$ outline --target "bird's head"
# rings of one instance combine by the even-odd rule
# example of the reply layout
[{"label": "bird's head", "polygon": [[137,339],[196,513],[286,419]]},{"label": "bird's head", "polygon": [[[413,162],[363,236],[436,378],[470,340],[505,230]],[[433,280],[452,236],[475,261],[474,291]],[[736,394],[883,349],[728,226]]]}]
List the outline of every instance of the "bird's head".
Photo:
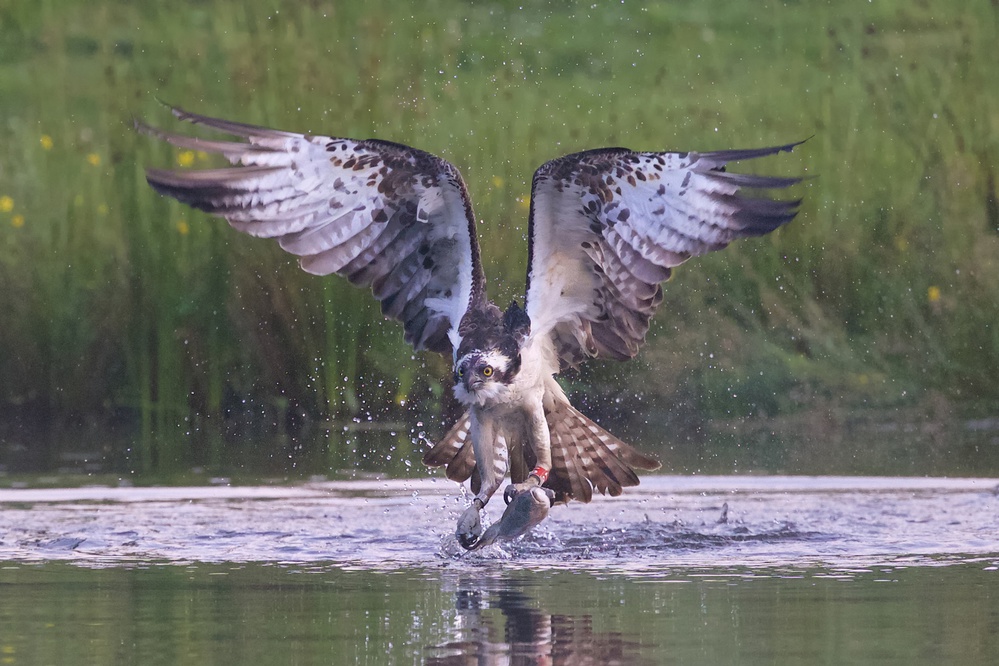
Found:
[{"label": "bird's head", "polygon": [[464,402],[487,396],[496,392],[501,387],[511,384],[520,366],[519,358],[511,358],[498,348],[489,350],[473,350],[460,358],[455,365],[454,370],[455,391],[458,398]]},{"label": "bird's head", "polygon": [[514,302],[504,314],[493,303],[486,303],[483,307],[471,309],[464,317],[459,331],[462,335],[462,341],[457,351],[454,366],[455,395],[462,403],[469,404],[476,402],[481,404],[499,397],[504,387],[509,386],[514,380],[521,367],[520,349],[530,330],[530,319]]}]

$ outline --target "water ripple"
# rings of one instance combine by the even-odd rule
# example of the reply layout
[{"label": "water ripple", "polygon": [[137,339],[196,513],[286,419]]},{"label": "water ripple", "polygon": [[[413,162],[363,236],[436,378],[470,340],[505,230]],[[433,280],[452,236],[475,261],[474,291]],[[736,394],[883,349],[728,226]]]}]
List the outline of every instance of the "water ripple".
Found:
[{"label": "water ripple", "polygon": [[[553,507],[551,518],[522,540],[467,553],[456,545],[451,530],[464,503],[456,485],[429,480],[314,483],[286,487],[111,488],[0,490],[0,526],[0,560],[8,561],[70,560],[87,566],[103,566],[108,562],[287,562],[372,569],[520,567],[607,570],[653,573],[679,568],[804,567],[820,563],[848,569],[884,562],[965,560],[999,553],[995,516],[999,507],[995,479],[884,479],[828,477],[644,477],[642,485],[618,498],[599,498],[590,504]],[[487,515],[495,520],[500,512],[498,504]]]}]

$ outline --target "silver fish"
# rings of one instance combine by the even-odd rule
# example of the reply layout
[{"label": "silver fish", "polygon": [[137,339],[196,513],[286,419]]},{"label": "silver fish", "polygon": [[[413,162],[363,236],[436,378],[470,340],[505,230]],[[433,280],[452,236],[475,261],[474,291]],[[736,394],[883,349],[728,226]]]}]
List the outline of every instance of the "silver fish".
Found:
[{"label": "silver fish", "polygon": [[475,550],[499,541],[511,540],[523,535],[546,518],[554,498],[554,493],[550,489],[539,487],[534,487],[516,494],[507,506],[500,520],[485,530],[480,539],[471,546],[470,550]]}]

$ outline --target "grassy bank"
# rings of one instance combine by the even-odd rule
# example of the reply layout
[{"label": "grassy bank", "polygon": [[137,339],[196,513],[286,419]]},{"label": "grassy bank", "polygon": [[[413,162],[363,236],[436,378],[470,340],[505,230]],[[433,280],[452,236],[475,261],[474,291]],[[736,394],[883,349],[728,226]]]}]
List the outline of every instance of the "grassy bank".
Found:
[{"label": "grassy bank", "polygon": [[153,194],[141,176],[144,165],[202,165],[202,156],[174,152],[130,131],[131,117],[170,123],[156,97],[208,114],[303,131],[394,140],[419,146],[455,162],[470,183],[491,289],[501,303],[521,293],[525,266],[526,200],[533,169],[553,156],[601,145],[675,149],[757,146],[812,137],[802,148],[759,167],[776,173],[815,175],[800,189],[806,200],[797,222],[778,233],[696,261],[676,272],[640,363],[591,368],[572,386],[628,402],[639,391],[638,409],[670,410],[678,420],[786,414],[811,408],[912,405],[943,399],[959,409],[994,411],[999,392],[999,211],[995,170],[999,160],[999,77],[993,64],[999,14],[993,2],[876,2],[857,6],[765,3],[558,3],[539,9],[511,3],[430,2],[404,9],[378,0],[364,3],[190,2],[179,4],[0,2],[0,412],[8,422],[126,423],[139,435],[129,464],[147,470],[183,457],[192,436],[237,422],[250,429],[294,430],[301,418],[315,422],[424,421],[435,432],[446,363],[428,356],[412,359],[395,324],[384,324],[370,298],[339,281],[303,275],[284,253]]}]

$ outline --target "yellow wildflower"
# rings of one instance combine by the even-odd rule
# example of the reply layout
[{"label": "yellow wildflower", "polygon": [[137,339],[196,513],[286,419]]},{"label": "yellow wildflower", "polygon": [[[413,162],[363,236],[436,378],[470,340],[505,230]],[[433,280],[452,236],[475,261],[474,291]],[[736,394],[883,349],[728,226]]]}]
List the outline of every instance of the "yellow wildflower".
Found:
[{"label": "yellow wildflower", "polygon": [[941,295],[941,291],[939,287],[935,286],[930,286],[927,290],[927,300],[931,303],[936,303],[940,301]]},{"label": "yellow wildflower", "polygon": [[177,161],[178,165],[185,168],[190,167],[193,165],[195,159],[195,155],[194,151],[190,150],[185,150],[180,152],[177,156]]},{"label": "yellow wildflower", "polygon": [[0,196],[0,212],[5,213],[11,212],[14,207],[14,202],[12,198],[8,195]]},{"label": "yellow wildflower", "polygon": [[176,222],[176,228],[179,234],[183,235],[187,235],[190,230],[189,225],[186,220],[182,219]]},{"label": "yellow wildflower", "polygon": [[103,203],[102,203],[98,205],[97,209],[97,213],[102,216],[107,214],[109,210],[107,204]]},{"label": "yellow wildflower", "polygon": [[497,189],[504,187],[504,180],[502,177],[494,175],[491,180],[493,187]]},{"label": "yellow wildflower", "polygon": [[198,160],[203,162],[208,160],[209,156],[207,152],[199,150],[196,154]]},{"label": "yellow wildflower", "polygon": [[24,216],[20,214],[14,214],[11,219],[11,225],[15,228],[20,228],[24,226],[25,222]]},{"label": "yellow wildflower", "polygon": [[527,195],[523,195],[517,198],[517,203],[522,209],[527,210],[530,208],[530,197]]},{"label": "yellow wildflower", "polygon": [[99,154],[95,152],[91,152],[86,157],[86,161],[90,164],[95,167],[100,166],[101,162],[101,158]]},{"label": "yellow wildflower", "polygon": [[40,138],[40,144],[44,150],[51,150],[53,147],[53,141],[50,135],[42,134]]}]

